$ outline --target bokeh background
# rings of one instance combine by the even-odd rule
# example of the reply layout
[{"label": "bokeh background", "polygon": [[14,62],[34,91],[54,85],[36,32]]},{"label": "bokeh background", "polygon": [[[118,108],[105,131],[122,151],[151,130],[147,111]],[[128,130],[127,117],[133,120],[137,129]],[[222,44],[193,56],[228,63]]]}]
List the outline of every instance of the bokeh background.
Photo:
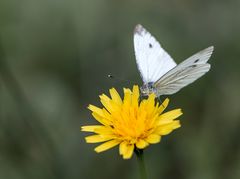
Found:
[{"label": "bokeh background", "polygon": [[[99,105],[98,94],[107,93],[110,87],[115,87],[121,91],[123,87],[130,87],[134,84],[142,84],[136,65],[133,48],[133,30],[136,24],[141,23],[160,41],[162,45],[178,63],[194,53],[211,45],[215,45],[215,50],[210,62],[212,66],[211,71],[201,79],[171,97],[171,103],[168,109],[181,107],[185,113],[181,118],[182,127],[163,139],[160,144],[154,145],[146,149],[145,156],[149,178],[154,179],[162,178],[167,179],[240,179],[240,173],[240,70],[240,0],[208,0],[196,1],[185,0],[155,1],[125,0],[119,1],[115,0],[0,0],[0,179],[84,179],[88,178],[95,179],[103,178],[128,179],[138,178],[138,168],[135,156],[130,160],[124,160],[119,156],[117,148],[98,154],[93,151],[95,144],[85,144],[84,135],[79,129],[80,125],[97,124],[86,107],[89,103]],[[107,78],[107,74],[111,74],[122,80]]]}]

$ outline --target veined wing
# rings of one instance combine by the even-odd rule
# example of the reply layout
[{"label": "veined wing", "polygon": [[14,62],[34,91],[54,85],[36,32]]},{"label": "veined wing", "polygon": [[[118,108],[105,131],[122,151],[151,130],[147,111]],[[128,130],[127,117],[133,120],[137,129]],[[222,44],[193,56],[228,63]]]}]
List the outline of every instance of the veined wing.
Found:
[{"label": "veined wing", "polygon": [[210,47],[205,49],[201,51],[190,57],[181,63],[161,77],[154,85],[154,87],[158,96],[163,95],[168,95],[173,94],[177,92],[184,87],[193,82],[202,76],[207,72],[210,70],[210,66],[207,62],[211,56],[212,53],[214,48],[212,46]]},{"label": "veined wing", "polygon": [[157,40],[144,28],[140,25],[135,26],[134,35],[134,47],[137,65],[144,83],[155,82],[167,72],[176,66],[176,64],[172,58],[170,56],[161,46]]}]

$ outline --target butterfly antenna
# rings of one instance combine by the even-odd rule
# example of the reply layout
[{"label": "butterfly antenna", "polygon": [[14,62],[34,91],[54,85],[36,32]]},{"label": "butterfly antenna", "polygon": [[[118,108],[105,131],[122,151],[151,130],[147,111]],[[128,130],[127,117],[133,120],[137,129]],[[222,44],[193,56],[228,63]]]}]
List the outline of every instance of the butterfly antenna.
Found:
[{"label": "butterfly antenna", "polygon": [[108,78],[114,78],[113,75],[109,74],[108,75],[107,74]]},{"label": "butterfly antenna", "polygon": [[118,78],[112,75],[113,74],[108,74],[107,77],[113,79],[114,79],[120,82],[125,82],[130,83],[130,81],[124,79]]}]

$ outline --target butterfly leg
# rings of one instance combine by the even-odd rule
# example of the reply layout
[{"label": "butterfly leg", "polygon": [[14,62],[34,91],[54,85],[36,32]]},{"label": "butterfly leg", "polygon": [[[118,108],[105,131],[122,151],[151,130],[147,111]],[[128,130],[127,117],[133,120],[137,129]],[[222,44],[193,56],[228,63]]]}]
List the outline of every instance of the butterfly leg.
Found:
[{"label": "butterfly leg", "polygon": [[156,98],[159,103],[160,101],[160,103],[165,109],[165,106],[164,106],[162,101],[159,95],[157,98]]}]

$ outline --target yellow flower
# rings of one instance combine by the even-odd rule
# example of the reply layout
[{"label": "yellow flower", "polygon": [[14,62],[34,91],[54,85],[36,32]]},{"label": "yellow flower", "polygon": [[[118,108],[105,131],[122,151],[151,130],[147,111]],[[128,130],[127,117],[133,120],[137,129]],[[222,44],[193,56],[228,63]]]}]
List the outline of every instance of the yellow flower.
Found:
[{"label": "yellow flower", "polygon": [[110,92],[111,98],[110,98],[104,94],[100,95],[100,100],[104,107],[100,108],[90,104],[88,108],[92,111],[93,116],[101,125],[82,126],[81,130],[83,131],[96,133],[85,138],[87,143],[92,143],[105,142],[94,149],[97,152],[103,152],[115,146],[119,145],[119,149],[120,155],[122,155],[124,159],[129,159],[132,155],[135,147],[139,149],[144,149],[150,144],[154,144],[160,142],[161,136],[166,135],[173,131],[175,129],[180,127],[180,123],[179,120],[173,120],[182,115],[181,109],[177,109],[164,113],[163,112],[169,103],[169,99],[166,99],[161,105],[155,102],[155,95],[153,94],[149,95],[148,99],[145,99],[139,102],[139,86],[134,86],[132,91],[129,89],[124,89],[124,97],[123,101],[117,91],[113,88],[109,90]]}]

